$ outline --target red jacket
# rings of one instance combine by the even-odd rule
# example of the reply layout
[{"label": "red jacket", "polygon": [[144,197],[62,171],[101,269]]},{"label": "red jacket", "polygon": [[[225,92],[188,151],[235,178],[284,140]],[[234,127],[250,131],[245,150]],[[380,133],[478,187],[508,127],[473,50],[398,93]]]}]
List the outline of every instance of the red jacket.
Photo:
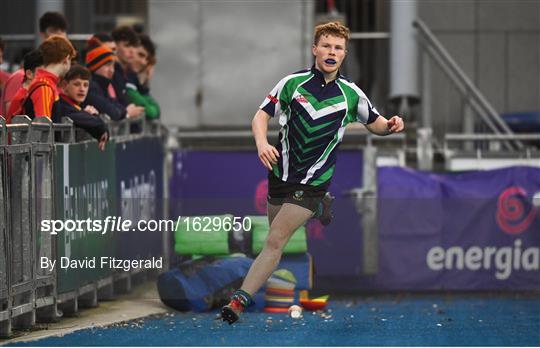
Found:
[{"label": "red jacket", "polygon": [[13,73],[12,73],[8,80],[6,81],[2,91],[2,94],[0,98],[0,114],[3,115],[8,111],[7,105],[6,104],[11,102],[15,94],[23,84],[24,73],[24,69],[20,69]]},{"label": "red jacket", "polygon": [[6,113],[6,121],[9,125],[11,122],[12,117],[19,114],[24,114],[23,109],[23,105],[22,105],[27,96],[28,91],[25,87],[21,87],[16,93],[12,99],[11,98],[11,103]]},{"label": "red jacket", "polygon": [[25,102],[25,113],[31,118],[42,116],[45,116],[52,119],[54,103],[59,99],[59,94],[57,86],[60,78],[56,75],[43,69],[37,69],[36,75],[28,89],[29,95],[29,99],[33,102],[31,103]]}]

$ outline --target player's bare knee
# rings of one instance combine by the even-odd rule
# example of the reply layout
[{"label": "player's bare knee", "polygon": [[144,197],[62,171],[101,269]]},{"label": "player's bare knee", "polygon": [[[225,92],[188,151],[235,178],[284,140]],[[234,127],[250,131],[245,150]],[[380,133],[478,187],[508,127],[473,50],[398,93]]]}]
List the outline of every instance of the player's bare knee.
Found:
[{"label": "player's bare knee", "polygon": [[266,241],[265,246],[269,251],[276,252],[281,252],[286,242],[285,238],[276,234],[271,233]]}]

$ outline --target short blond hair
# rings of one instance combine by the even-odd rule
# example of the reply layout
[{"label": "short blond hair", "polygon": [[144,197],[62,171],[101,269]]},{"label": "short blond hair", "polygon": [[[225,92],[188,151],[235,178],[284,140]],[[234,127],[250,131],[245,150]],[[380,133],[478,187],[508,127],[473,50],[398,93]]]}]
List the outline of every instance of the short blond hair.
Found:
[{"label": "short blond hair", "polygon": [[338,21],[330,22],[322,24],[316,26],[314,32],[314,44],[317,45],[321,37],[321,36],[325,36],[329,35],[337,37],[344,38],[347,44],[350,37],[350,30],[345,26]]}]

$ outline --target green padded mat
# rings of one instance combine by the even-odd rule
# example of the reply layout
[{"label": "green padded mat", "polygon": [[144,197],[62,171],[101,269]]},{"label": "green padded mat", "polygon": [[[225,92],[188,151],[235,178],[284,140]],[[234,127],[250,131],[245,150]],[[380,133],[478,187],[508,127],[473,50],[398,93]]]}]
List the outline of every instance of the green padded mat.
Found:
[{"label": "green padded mat", "polygon": [[[186,255],[222,255],[230,253],[229,248],[228,235],[229,237],[230,224],[224,224],[223,221],[226,218],[232,219],[232,215],[226,214],[227,215],[211,216],[189,217],[189,221],[183,216],[175,232],[175,244],[174,249],[177,254]],[[222,223],[214,223],[218,220],[213,219],[220,219]]]},{"label": "green padded mat", "polygon": [[[252,227],[251,231],[252,237],[252,252],[256,254],[260,253],[264,245],[269,230],[268,219],[266,216],[248,216],[245,218],[250,218],[252,222]],[[305,226],[302,226],[296,230],[285,247],[283,253],[288,254],[303,253],[307,252],[307,247],[306,230]]]}]

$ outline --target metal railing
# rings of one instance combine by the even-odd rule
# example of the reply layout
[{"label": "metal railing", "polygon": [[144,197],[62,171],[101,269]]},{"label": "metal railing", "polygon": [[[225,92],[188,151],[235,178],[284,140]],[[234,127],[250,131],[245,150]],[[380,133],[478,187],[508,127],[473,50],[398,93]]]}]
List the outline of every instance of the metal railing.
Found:
[{"label": "metal railing", "polygon": [[540,135],[534,133],[530,134],[470,134],[445,134],[445,141],[495,141],[514,140],[512,139],[524,141],[526,140],[540,141]]},{"label": "metal railing", "polygon": [[[511,135],[507,134],[480,134],[472,133],[470,134],[446,134],[444,140],[444,153],[447,158],[455,155],[455,147],[450,144],[460,144],[457,147],[462,155],[469,153],[473,153],[488,156],[502,156],[518,158],[532,158],[534,154],[540,159],[540,134],[515,134]],[[524,148],[518,153],[515,151],[504,151],[501,147],[501,143],[510,140],[517,140],[523,143]],[[471,149],[467,151],[462,150],[465,146],[462,144],[469,144],[474,146],[467,146]]]},{"label": "metal railing", "polygon": [[[52,270],[40,266],[41,258],[57,259],[60,240],[48,233],[40,233],[40,221],[56,219],[59,215],[58,201],[63,197],[57,196],[64,187],[57,187],[56,169],[58,158],[57,151],[76,145],[81,151],[88,148],[88,144],[75,144],[76,130],[71,119],[65,117],[62,124],[54,124],[47,117],[38,117],[32,120],[25,116],[15,116],[10,125],[0,116],[0,312],[0,337],[10,336],[12,328],[30,328],[38,321],[48,321],[55,320],[61,315],[57,308],[61,301],[59,291],[62,285],[56,269]],[[162,127],[160,123],[139,118],[118,122],[107,121],[107,126],[115,129],[114,143],[121,142],[125,144],[136,144],[136,140],[147,141],[151,139],[156,144],[162,141]],[[104,283],[101,279],[90,284],[84,283],[82,287],[72,293],[74,302],[81,301],[81,296],[90,293],[91,303],[97,303],[97,291]],[[109,152],[110,164],[114,164],[117,158],[113,147]],[[137,126],[136,134],[131,133],[133,124]],[[62,145],[55,141],[55,135],[59,135],[58,139]],[[114,181],[109,185],[116,185]]]},{"label": "metal railing", "polygon": [[5,335],[9,333],[12,326],[27,328],[35,324],[37,312],[42,320],[51,320],[57,316],[55,297],[56,285],[55,273],[38,267],[40,257],[53,258],[55,253],[54,245],[50,235],[37,235],[37,221],[41,219],[51,219],[53,214],[53,127],[49,119],[41,118],[33,122],[26,116],[15,116],[11,125],[5,125],[5,120],[1,117],[2,150],[2,199],[3,237],[5,254],[1,256],[3,260],[1,270],[7,289],[2,289],[0,298],[6,309],[1,317],[0,334]]},{"label": "metal railing", "polygon": [[[512,135],[504,134],[446,134],[444,140],[444,147],[445,169],[451,171],[457,171],[500,168],[502,167],[522,165],[540,167],[540,136],[537,134],[516,134]],[[501,148],[502,141],[517,140],[523,143],[524,148],[518,152]]]},{"label": "metal railing", "polygon": [[[8,222],[8,212],[9,206],[7,203],[7,193],[5,188],[7,188],[7,166],[2,165],[0,168],[0,335],[4,336],[11,331],[11,311],[9,270],[8,261],[10,258],[8,254],[9,250],[8,247],[10,244],[7,224]],[[8,142],[7,131],[5,119],[0,117],[0,163],[6,163],[6,158],[5,149]]]},{"label": "metal railing", "polygon": [[[472,111],[479,115],[482,121],[493,134],[500,134],[513,135],[513,132],[486,98],[473,83],[433,33],[421,19],[417,19],[413,24],[418,30],[420,39],[419,41],[424,51],[422,58],[423,84],[423,107],[422,114],[427,127],[431,127],[430,92],[430,77],[429,62],[428,55],[435,61],[457,88],[466,102],[466,108],[463,113],[466,115],[465,126],[465,132],[474,132],[474,120]],[[523,149],[522,142],[513,137],[509,137],[503,142],[506,147],[510,149]]]}]

